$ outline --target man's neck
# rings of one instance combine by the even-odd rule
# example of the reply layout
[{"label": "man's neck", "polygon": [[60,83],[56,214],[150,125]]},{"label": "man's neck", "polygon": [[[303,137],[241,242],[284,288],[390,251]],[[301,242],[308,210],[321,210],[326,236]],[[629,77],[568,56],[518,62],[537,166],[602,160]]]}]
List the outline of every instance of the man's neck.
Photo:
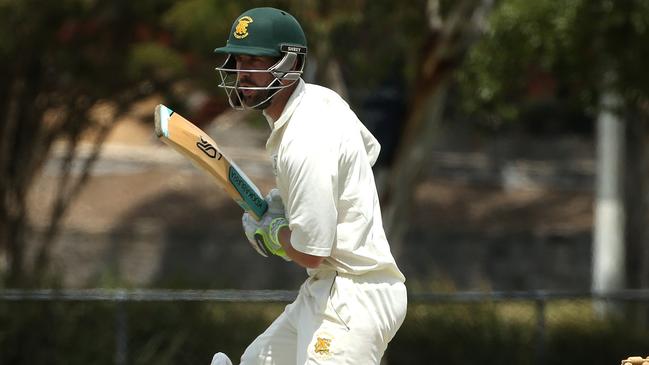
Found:
[{"label": "man's neck", "polygon": [[279,91],[272,99],[272,101],[269,107],[265,109],[266,115],[270,117],[273,121],[277,121],[280,117],[289,99],[295,90],[299,82],[295,82],[294,84]]}]

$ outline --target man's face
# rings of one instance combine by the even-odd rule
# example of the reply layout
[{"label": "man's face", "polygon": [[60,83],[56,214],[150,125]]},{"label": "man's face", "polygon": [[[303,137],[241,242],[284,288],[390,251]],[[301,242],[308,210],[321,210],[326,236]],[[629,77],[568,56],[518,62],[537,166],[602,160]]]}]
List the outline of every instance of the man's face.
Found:
[{"label": "man's face", "polygon": [[[238,87],[266,87],[274,80],[274,76],[267,72],[246,72],[246,70],[266,70],[277,62],[273,57],[267,57],[240,55],[235,55],[235,61],[239,76]],[[254,90],[240,89],[239,92],[245,104],[250,106],[259,104],[270,96],[271,90]],[[264,103],[258,108],[262,109],[266,107],[269,103]]]}]

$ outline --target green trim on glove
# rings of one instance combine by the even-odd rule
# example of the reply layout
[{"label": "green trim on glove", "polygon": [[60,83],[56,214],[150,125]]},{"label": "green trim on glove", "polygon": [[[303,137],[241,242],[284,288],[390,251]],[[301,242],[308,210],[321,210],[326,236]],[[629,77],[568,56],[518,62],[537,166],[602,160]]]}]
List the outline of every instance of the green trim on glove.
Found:
[{"label": "green trim on glove", "polygon": [[279,238],[279,231],[284,227],[289,227],[289,224],[287,219],[283,217],[279,217],[272,220],[268,228],[270,237],[273,243],[275,243],[280,247],[282,247]]},{"label": "green trim on glove", "polygon": [[263,245],[271,254],[282,257],[286,260],[290,260],[287,255],[280,242],[278,235],[281,228],[289,226],[286,218],[282,217],[279,217],[272,220],[268,227],[260,227],[255,232],[255,239],[259,245]]}]

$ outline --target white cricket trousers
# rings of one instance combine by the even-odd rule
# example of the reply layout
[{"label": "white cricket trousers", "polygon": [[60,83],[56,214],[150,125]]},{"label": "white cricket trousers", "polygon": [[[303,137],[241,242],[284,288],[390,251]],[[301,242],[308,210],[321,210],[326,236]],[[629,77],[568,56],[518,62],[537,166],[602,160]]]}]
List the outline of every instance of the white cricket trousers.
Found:
[{"label": "white cricket trousers", "polygon": [[284,311],[268,328],[248,346],[241,359],[241,365],[275,365],[348,364],[379,365],[388,344],[404,321],[407,308],[407,294],[405,285],[398,279],[387,273],[376,272],[358,276],[338,274],[332,270],[315,274],[304,282],[295,301],[286,307]]}]

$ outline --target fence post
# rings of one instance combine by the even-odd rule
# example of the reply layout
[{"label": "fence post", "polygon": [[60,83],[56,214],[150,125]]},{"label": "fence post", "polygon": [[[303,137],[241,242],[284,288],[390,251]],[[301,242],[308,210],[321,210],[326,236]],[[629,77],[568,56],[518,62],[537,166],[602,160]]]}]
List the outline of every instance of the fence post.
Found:
[{"label": "fence post", "polygon": [[535,350],[536,354],[535,365],[543,365],[545,361],[546,324],[545,317],[546,303],[544,298],[540,297],[535,300],[536,318],[535,343]]},{"label": "fence post", "polygon": [[116,304],[115,321],[115,353],[114,357],[115,365],[126,365],[128,357],[128,323],[126,307],[126,303],[119,299]]}]

